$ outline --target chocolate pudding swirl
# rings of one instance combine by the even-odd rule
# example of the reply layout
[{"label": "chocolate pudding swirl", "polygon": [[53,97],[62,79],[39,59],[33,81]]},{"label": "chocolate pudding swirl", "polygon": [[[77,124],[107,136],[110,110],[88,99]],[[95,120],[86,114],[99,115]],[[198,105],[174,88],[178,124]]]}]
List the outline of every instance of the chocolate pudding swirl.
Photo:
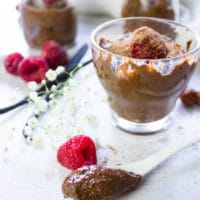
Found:
[{"label": "chocolate pudding swirl", "polygon": [[110,200],[114,199],[131,190],[140,182],[141,176],[121,170],[108,168],[99,166],[87,166],[78,169],[72,172],[64,181],[62,186],[62,190],[64,194],[65,198],[70,197],[76,200]]}]

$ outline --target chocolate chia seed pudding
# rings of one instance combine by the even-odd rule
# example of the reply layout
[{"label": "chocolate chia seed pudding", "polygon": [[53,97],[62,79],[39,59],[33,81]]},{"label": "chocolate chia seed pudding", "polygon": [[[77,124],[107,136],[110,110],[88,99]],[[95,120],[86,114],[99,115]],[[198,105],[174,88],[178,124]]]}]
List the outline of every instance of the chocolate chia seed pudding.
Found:
[{"label": "chocolate chia seed pudding", "polygon": [[58,0],[59,3],[55,3],[51,5],[44,5],[43,7],[39,7],[35,5],[33,0],[23,0],[20,9],[22,26],[25,38],[29,46],[39,48],[37,47],[41,47],[44,42],[51,40],[58,42],[62,45],[71,44],[74,42],[76,34],[76,17],[75,10],[74,6],[70,4],[67,0]]},{"label": "chocolate chia seed pudding", "polygon": [[124,3],[122,10],[122,17],[139,16],[153,17],[169,19],[173,20],[175,19],[178,12],[179,6],[178,8],[179,2],[180,1],[174,0],[149,0],[125,0]]},{"label": "chocolate chia seed pudding", "polygon": [[121,170],[114,169],[98,166],[86,166],[88,167],[83,167],[76,170],[71,173],[64,181],[62,188],[65,198],[70,197],[76,200],[110,200],[114,199],[131,190],[136,187],[136,185],[140,182],[141,176]]},{"label": "chocolate chia seed pudding", "polygon": [[[163,23],[167,20],[160,20],[156,26],[156,31],[152,28],[145,26],[146,21],[152,20],[155,26],[155,19],[141,18],[126,18],[122,24],[123,19],[113,22],[113,27],[109,27],[107,22],[105,25],[106,28],[101,30],[97,28],[96,36],[94,30],[92,37],[94,37],[96,42],[92,41],[92,48],[93,52],[94,64],[98,76],[109,97],[109,103],[114,116],[114,120],[117,118],[125,120],[125,124],[130,123],[146,124],[162,120],[169,116],[175,105],[177,99],[187,85],[196,66],[199,58],[199,45],[193,34],[189,34],[189,29],[180,26],[177,30],[174,25],[168,24],[166,29],[163,28]],[[137,27],[133,32],[124,31],[127,22]],[[152,128],[150,132],[154,132],[162,128],[161,126],[157,129]],[[133,132],[131,128],[121,127],[123,129]],[[122,36],[115,37],[114,34]],[[171,20],[166,23],[173,23]],[[107,28],[111,34],[107,33]],[[161,32],[158,31],[161,26]],[[172,30],[167,32],[164,30]],[[119,35],[119,30],[122,31]]]}]

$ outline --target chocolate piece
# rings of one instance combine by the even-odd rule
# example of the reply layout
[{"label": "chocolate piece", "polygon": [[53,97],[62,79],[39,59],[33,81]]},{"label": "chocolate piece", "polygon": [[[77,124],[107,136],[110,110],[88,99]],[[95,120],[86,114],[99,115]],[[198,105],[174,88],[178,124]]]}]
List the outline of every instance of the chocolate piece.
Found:
[{"label": "chocolate piece", "polygon": [[198,94],[195,90],[191,89],[187,88],[189,89],[187,89],[182,93],[180,97],[182,102],[185,106],[190,107],[196,104],[198,104]]},{"label": "chocolate piece", "polygon": [[197,105],[200,105],[200,92],[197,92],[198,102],[197,100]]},{"label": "chocolate piece", "polygon": [[141,176],[121,170],[108,168],[99,166],[93,166],[88,166],[80,168],[77,170],[72,172],[64,181],[62,188],[65,198],[70,197],[76,200],[108,200],[114,199],[131,190],[140,182]]}]

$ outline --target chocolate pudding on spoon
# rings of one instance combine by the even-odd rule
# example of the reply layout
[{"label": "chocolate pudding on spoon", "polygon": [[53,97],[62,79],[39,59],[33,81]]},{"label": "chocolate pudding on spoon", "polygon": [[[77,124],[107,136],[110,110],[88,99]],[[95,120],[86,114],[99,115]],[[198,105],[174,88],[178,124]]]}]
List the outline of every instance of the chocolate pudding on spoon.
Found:
[{"label": "chocolate pudding on spoon", "polygon": [[43,43],[50,40],[54,40],[62,45],[72,45],[75,39],[76,33],[76,17],[75,8],[70,0],[22,0],[20,6],[21,19],[24,36],[29,46],[36,48],[41,47]]},{"label": "chocolate pudding on spoon", "polygon": [[62,189],[64,196],[73,198],[75,200],[110,200],[115,199],[127,192],[137,188],[135,188],[141,180],[143,178],[164,161],[168,159],[171,156],[185,148],[200,141],[200,135],[195,135],[195,136],[178,140],[179,141],[166,147],[160,151],[142,160],[132,163],[122,165],[118,165],[111,167],[95,166],[97,165],[82,167],[70,173],[63,182]]},{"label": "chocolate pudding on spoon", "polygon": [[170,120],[170,115],[175,105],[177,99],[188,83],[199,59],[199,38],[195,32],[184,26],[171,21],[152,18],[132,17],[134,18],[128,18],[110,21],[98,27],[93,31],[91,39],[94,62],[97,74],[108,95],[113,118],[115,125],[126,131],[137,133],[152,133],[168,127]]},{"label": "chocolate pudding on spoon", "polygon": [[105,167],[92,165],[93,166],[86,166],[78,169],[72,172],[65,180],[62,187],[63,192],[66,197],[71,197],[75,200],[103,200],[114,199],[131,190],[140,182],[141,176],[118,169],[113,169]]}]

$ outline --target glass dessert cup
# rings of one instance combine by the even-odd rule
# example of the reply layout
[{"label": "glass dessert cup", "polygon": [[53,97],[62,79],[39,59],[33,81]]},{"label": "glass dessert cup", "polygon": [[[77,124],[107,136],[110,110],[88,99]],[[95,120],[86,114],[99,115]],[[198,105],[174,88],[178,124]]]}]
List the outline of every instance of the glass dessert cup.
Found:
[{"label": "glass dessert cup", "polygon": [[178,20],[179,16],[179,0],[150,0],[152,1],[146,0],[124,0],[124,2],[122,10],[122,17],[140,16],[147,17],[154,17],[167,19],[174,20]]},{"label": "glass dessert cup", "polygon": [[20,7],[20,13],[23,32],[26,41],[30,47],[36,48],[40,48],[46,41],[53,40],[63,45],[72,45],[75,39],[76,33],[76,25],[77,25],[75,8],[73,4],[70,0],[57,0],[58,4],[47,5],[44,3],[39,3],[43,0],[21,0]]},{"label": "glass dessert cup", "polygon": [[[153,133],[168,127],[171,120],[171,114],[175,106],[177,99],[186,87],[197,65],[200,55],[200,43],[198,35],[192,30],[185,26],[169,20],[141,17],[132,17],[109,21],[99,26],[92,32],[91,39],[93,59],[94,65],[99,79],[108,94],[109,103],[114,123],[118,127],[126,131],[134,133]],[[160,59],[138,59],[122,55],[128,48],[119,42],[118,49],[119,54],[114,53],[106,49],[107,45],[106,40],[114,41],[120,38],[125,41],[129,37],[129,33],[143,26],[147,26],[153,29],[162,35],[164,35],[172,40],[184,50],[184,53],[172,57]],[[104,40],[101,38],[107,38]]]}]

